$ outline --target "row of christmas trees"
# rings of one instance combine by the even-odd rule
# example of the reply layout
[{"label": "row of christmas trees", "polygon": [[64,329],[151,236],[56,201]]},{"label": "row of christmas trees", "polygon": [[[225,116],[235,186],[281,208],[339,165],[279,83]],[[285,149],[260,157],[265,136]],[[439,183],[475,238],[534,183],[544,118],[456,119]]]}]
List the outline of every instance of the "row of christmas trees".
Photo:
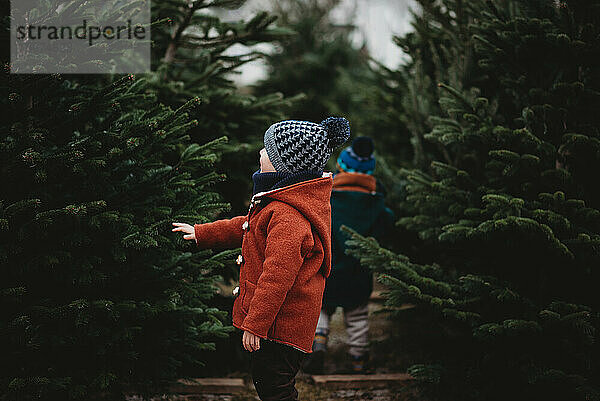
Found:
[{"label": "row of christmas trees", "polygon": [[[8,54],[3,54],[2,85],[8,95],[3,97],[0,142],[2,188],[0,199],[0,264],[2,268],[0,291],[0,400],[121,398],[126,390],[155,395],[173,380],[195,372],[202,364],[203,351],[213,349],[215,339],[228,336],[232,328],[225,323],[227,312],[213,307],[209,301],[216,291],[215,282],[221,274],[232,274],[233,253],[198,252],[171,232],[173,221],[206,222],[231,206],[221,201],[242,173],[250,173],[256,162],[256,134],[275,120],[283,119],[282,108],[289,101],[277,93],[258,97],[240,94],[226,74],[258,56],[252,52],[232,57],[225,53],[233,45],[275,41],[291,33],[272,24],[276,18],[262,12],[247,21],[223,23],[210,12],[213,7],[238,7],[241,1],[173,1],[152,3],[152,73],[135,76],[89,75],[12,75]],[[52,17],[54,2],[39,2],[36,15]],[[236,158],[240,167],[228,169],[225,161]],[[227,182],[221,170],[234,172]],[[4,29],[11,21],[4,18]]]},{"label": "row of christmas trees", "polygon": [[[417,303],[421,325],[413,334],[424,349],[430,350],[425,360],[408,369],[425,387],[428,399],[493,400],[585,400],[600,399],[600,350],[597,339],[600,320],[597,286],[600,282],[600,188],[595,174],[600,168],[600,72],[597,61],[600,57],[600,1],[505,1],[419,0],[422,13],[414,16],[414,31],[394,40],[412,59],[396,71],[385,71],[389,106],[397,109],[399,129],[407,132],[413,145],[413,167],[391,171],[406,196],[396,203],[399,229],[418,235],[417,241],[397,242],[393,252],[348,230],[353,254],[366,265],[383,273],[378,278],[389,287],[387,304],[392,308],[406,302]],[[399,328],[406,319],[397,311]]]},{"label": "row of christmas trees", "polygon": [[[346,114],[352,122],[354,134],[374,137],[379,155],[378,174],[389,190],[388,201],[400,217],[390,249],[382,248],[374,239],[362,237],[348,229],[350,252],[366,266],[380,273],[379,280],[388,287],[387,302],[402,339],[420,349],[410,355],[423,358],[408,368],[428,399],[492,400],[517,399],[587,400],[600,399],[600,350],[597,340],[600,318],[596,287],[600,282],[600,192],[595,173],[600,170],[600,71],[596,60],[600,58],[600,1],[505,1],[419,0],[410,33],[393,39],[410,60],[395,71],[379,65],[371,69],[361,51],[352,49],[346,27],[322,25],[325,13],[314,0],[309,11],[301,7],[292,25],[299,33],[292,45],[269,59],[273,75],[259,88],[293,94],[304,91],[310,97],[297,105],[292,111],[308,119],[317,108]],[[318,93],[310,80],[324,66],[330,66],[326,90]],[[302,30],[307,23],[329,33]],[[417,311],[399,308],[405,303],[417,304]],[[310,60],[291,68],[293,60]]]},{"label": "row of christmas trees", "polygon": [[[114,400],[125,390],[154,393],[170,381],[197,371],[205,350],[213,348],[215,339],[229,335],[225,311],[210,306],[218,275],[231,275],[232,253],[197,252],[170,233],[170,221],[207,222],[229,207],[243,213],[248,177],[256,166],[256,154],[264,127],[286,116],[318,120],[320,114],[344,114],[351,120],[354,134],[374,136],[379,150],[379,174],[389,190],[388,200],[399,216],[398,236],[390,251],[349,231],[352,252],[389,287],[389,307],[415,302],[422,326],[413,332],[428,356],[409,369],[432,399],[599,399],[600,356],[595,334],[600,325],[595,287],[600,256],[600,193],[594,177],[600,163],[599,71],[594,62],[599,55],[600,1],[504,1],[420,0],[411,33],[394,40],[411,59],[395,71],[371,64],[363,51],[353,48],[347,26],[332,26],[326,17],[336,1],[280,1],[281,22],[262,12],[246,22],[224,23],[209,12],[211,7],[238,7],[243,1],[174,1],[153,3],[153,73],[142,76],[12,76],[6,54],[2,82],[6,89],[0,137],[2,192],[0,207],[1,264],[4,268],[0,296],[1,395],[3,399],[84,399],[100,394]],[[252,96],[239,93],[226,75],[259,55],[253,52],[235,57],[225,55],[232,45],[283,41],[282,52],[268,58],[271,74]],[[401,325],[402,311],[394,315]]]}]

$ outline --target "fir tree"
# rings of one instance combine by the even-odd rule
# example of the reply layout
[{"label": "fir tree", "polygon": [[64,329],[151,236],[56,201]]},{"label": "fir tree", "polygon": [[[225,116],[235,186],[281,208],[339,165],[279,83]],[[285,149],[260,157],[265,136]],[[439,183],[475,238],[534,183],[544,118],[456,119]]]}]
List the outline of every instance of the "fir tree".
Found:
[{"label": "fir tree", "polygon": [[[262,134],[273,123],[283,119],[283,108],[290,105],[293,99],[283,98],[282,94],[270,91],[259,96],[242,93],[231,80],[231,75],[237,73],[236,69],[263,56],[260,52],[253,50],[251,46],[260,43],[272,43],[289,37],[291,30],[275,25],[277,17],[264,12],[257,13],[246,21],[223,22],[211,12],[216,8],[234,9],[246,2],[242,0],[221,0],[217,1],[201,0],[178,0],[166,2],[155,2],[153,6],[153,19],[157,22],[153,34],[153,65],[157,72],[151,83],[161,102],[175,108],[179,107],[192,97],[197,97],[200,103],[190,114],[199,124],[188,131],[193,141],[202,142],[226,135],[230,144],[223,149],[224,153],[217,167],[227,172],[227,180],[216,187],[232,205],[233,212],[238,214],[247,210],[247,203],[251,192],[250,177],[257,167],[257,154],[262,146]],[[249,46],[247,53],[234,56],[226,54],[233,45]]]},{"label": "fir tree", "polygon": [[130,76],[118,79],[106,87],[88,79],[66,79],[60,76],[8,76],[5,69],[4,78],[8,83],[9,98],[2,105],[11,112],[3,119],[1,148],[3,186],[0,213],[2,225],[2,249],[0,255],[5,274],[2,283],[2,386],[5,399],[84,399],[103,391],[114,397],[127,387],[160,385],[178,376],[181,365],[200,365],[197,355],[219,336],[226,336],[229,329],[221,323],[225,313],[208,307],[206,302],[214,293],[215,270],[226,256],[187,252],[169,231],[171,220],[207,221],[213,212],[227,207],[208,186],[222,178],[212,170],[220,141],[201,145],[190,143],[186,130],[198,123],[187,116],[197,103],[195,98],[176,111],[156,103],[155,95],[144,93],[146,81]]},{"label": "fir tree", "polygon": [[[410,159],[412,151],[407,131],[398,121],[392,101],[396,98],[390,95],[398,89],[398,85],[388,76],[384,77],[373,70],[371,64],[377,64],[371,59],[365,43],[356,45],[352,35],[357,33],[357,28],[349,22],[331,22],[331,11],[340,4],[339,0],[320,1],[316,0],[288,1],[274,2],[274,11],[279,17],[280,25],[296,33],[282,41],[266,59],[269,72],[267,78],[256,85],[256,93],[267,94],[276,91],[295,101],[286,109],[288,117],[318,122],[330,115],[344,116],[350,121],[353,135],[369,136],[376,139],[378,155],[398,166]],[[330,169],[335,170],[335,158],[331,158]]]},{"label": "fir tree", "polygon": [[[10,65],[6,61],[2,81],[9,96],[2,101],[5,109],[0,140],[2,187],[0,207],[1,263],[5,270],[1,288],[0,340],[3,358],[1,373],[2,399],[120,399],[126,390],[150,394],[162,391],[167,384],[187,374],[195,374],[202,365],[206,350],[215,349],[215,339],[227,337],[232,328],[224,324],[227,313],[212,306],[218,277],[235,258],[233,251],[214,254],[210,251],[197,251],[171,232],[171,221],[207,222],[229,209],[214,189],[225,177],[215,171],[224,151],[232,151],[224,135],[242,136],[260,126],[263,131],[283,101],[280,96],[257,98],[238,94],[226,76],[249,57],[226,57],[221,54],[233,43],[255,43],[283,33],[267,29],[274,20],[263,13],[247,23],[221,24],[217,18],[199,15],[208,6],[226,6],[241,2],[159,2],[153,12],[156,29],[154,66],[157,72],[134,77],[55,75],[26,76],[10,75]],[[195,49],[187,46],[193,39],[185,35],[190,31],[203,32]],[[221,29],[218,39],[207,36],[214,27]]]},{"label": "fir tree", "polygon": [[[425,13],[417,23],[415,33],[397,42],[410,44],[415,59],[402,72],[409,86],[437,82],[423,86],[422,110],[404,108],[400,111],[422,138],[442,151],[428,156],[435,160],[424,169],[399,171],[409,180],[407,200],[397,206],[403,215],[398,224],[419,234],[423,251],[412,259],[383,249],[374,241],[353,234],[351,252],[369,266],[389,266],[380,279],[390,286],[389,306],[395,306],[408,301],[416,303],[439,331],[436,338],[440,344],[429,343],[437,351],[427,363],[412,366],[408,371],[425,383],[433,383],[431,396],[440,399],[555,399],[586,400],[599,398],[599,351],[596,339],[599,322],[597,295],[600,231],[598,188],[592,175],[600,166],[598,115],[600,82],[594,60],[600,56],[596,38],[599,33],[600,6],[599,2],[555,1],[498,2],[419,1]],[[416,62],[422,57],[421,48],[433,55],[428,61]],[[435,111],[424,125],[421,121],[425,110]]]},{"label": "fir tree", "polygon": [[[238,72],[238,67],[264,56],[252,48],[259,43],[273,43],[289,37],[292,31],[279,25],[275,16],[260,11],[245,21],[222,22],[215,14],[216,9],[235,9],[245,2],[238,0],[213,1],[205,0],[198,1],[179,0],[153,3],[153,18],[154,22],[152,60],[156,73],[149,77],[149,85],[157,94],[160,101],[174,108],[181,107],[189,98],[196,98],[200,101],[188,114],[199,123],[187,131],[193,142],[203,143],[226,134],[229,142],[221,147],[222,153],[216,162],[215,168],[226,173],[226,179],[216,183],[214,188],[232,207],[219,213],[213,214],[213,219],[246,213],[252,190],[251,174],[258,169],[258,152],[263,145],[262,137],[266,129],[273,123],[284,119],[283,109],[295,99],[283,97],[281,93],[270,92],[256,95],[235,86],[232,76]],[[232,370],[242,370],[248,358],[239,346],[240,340],[236,333],[229,337],[216,341],[217,352],[204,352],[201,357],[208,362],[206,367],[192,371],[197,375],[225,375]],[[238,280],[239,268],[231,258],[220,271],[226,286]],[[211,300],[210,304],[225,311],[231,312],[233,300],[229,289]],[[239,49],[240,45],[248,47],[246,53],[232,57],[230,50],[234,45]],[[230,315],[225,322],[231,324]]]},{"label": "fir tree", "polygon": [[281,24],[294,31],[294,35],[290,37],[267,58],[269,73],[268,78],[257,86],[259,93],[278,91],[287,96],[302,95],[289,111],[293,118],[320,122],[326,115],[347,112],[353,99],[348,95],[354,92],[350,85],[340,85],[344,75],[349,73],[352,68],[358,69],[365,68],[366,57],[351,42],[349,34],[355,29],[350,25],[335,25],[330,21],[329,13],[340,1],[332,0],[322,2],[314,0],[307,1],[286,1],[273,3]]}]

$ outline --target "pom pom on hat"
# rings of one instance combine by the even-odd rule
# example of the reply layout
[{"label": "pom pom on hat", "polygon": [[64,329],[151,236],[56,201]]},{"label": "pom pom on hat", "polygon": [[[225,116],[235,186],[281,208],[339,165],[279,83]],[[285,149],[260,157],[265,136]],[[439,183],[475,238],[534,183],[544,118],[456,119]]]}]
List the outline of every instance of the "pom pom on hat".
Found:
[{"label": "pom pom on hat", "polygon": [[374,149],[374,144],[372,139],[368,137],[362,136],[356,138],[352,143],[352,148],[357,156],[364,158],[370,158],[373,153]]},{"label": "pom pom on hat", "polygon": [[350,125],[347,119],[340,117],[328,117],[319,124],[324,127],[327,133],[327,136],[329,141],[328,146],[333,149],[334,149],[340,146],[348,140],[350,136]]}]

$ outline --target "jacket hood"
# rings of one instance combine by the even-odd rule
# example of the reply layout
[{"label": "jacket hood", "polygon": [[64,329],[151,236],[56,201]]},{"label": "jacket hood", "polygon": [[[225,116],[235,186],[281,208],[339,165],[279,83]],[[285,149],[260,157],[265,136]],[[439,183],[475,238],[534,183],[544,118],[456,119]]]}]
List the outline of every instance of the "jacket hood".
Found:
[{"label": "jacket hood", "polygon": [[252,198],[251,204],[256,202],[261,198],[267,198],[283,202],[293,207],[301,213],[311,224],[315,229],[320,238],[324,248],[325,257],[324,262],[325,268],[323,273],[326,278],[331,270],[331,209],[330,200],[333,183],[333,174],[329,172],[324,172],[321,178],[311,179],[276,189],[255,194]]},{"label": "jacket hood", "polygon": [[369,174],[357,173],[353,173],[342,171],[334,175],[333,189],[341,191],[349,191],[368,192],[372,193],[376,191],[377,183],[375,177]]}]

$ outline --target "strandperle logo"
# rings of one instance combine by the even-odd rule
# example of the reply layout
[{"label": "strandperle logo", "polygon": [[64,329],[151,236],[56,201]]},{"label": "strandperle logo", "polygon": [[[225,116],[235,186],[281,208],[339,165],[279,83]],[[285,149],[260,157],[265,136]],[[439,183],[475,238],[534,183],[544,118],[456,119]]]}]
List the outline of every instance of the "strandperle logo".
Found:
[{"label": "strandperle logo", "polygon": [[83,1],[63,0],[19,0],[11,2],[11,73],[19,74],[44,73],[74,73],[78,74],[103,73],[141,73],[150,71],[150,0],[87,0]]},{"label": "strandperle logo", "polygon": [[102,38],[109,40],[119,40],[124,39],[128,40],[137,39],[139,40],[146,39],[146,27],[139,25],[132,27],[132,20],[128,20],[126,25],[122,25],[114,27],[110,25],[102,27],[88,25],[88,21],[84,19],[81,25],[75,27],[65,26],[61,27],[41,25],[41,26],[32,25],[24,26],[24,25],[16,27],[17,33],[16,38],[19,40],[40,40],[44,39],[51,40],[74,40],[87,40],[89,45],[92,46],[94,42]]}]

